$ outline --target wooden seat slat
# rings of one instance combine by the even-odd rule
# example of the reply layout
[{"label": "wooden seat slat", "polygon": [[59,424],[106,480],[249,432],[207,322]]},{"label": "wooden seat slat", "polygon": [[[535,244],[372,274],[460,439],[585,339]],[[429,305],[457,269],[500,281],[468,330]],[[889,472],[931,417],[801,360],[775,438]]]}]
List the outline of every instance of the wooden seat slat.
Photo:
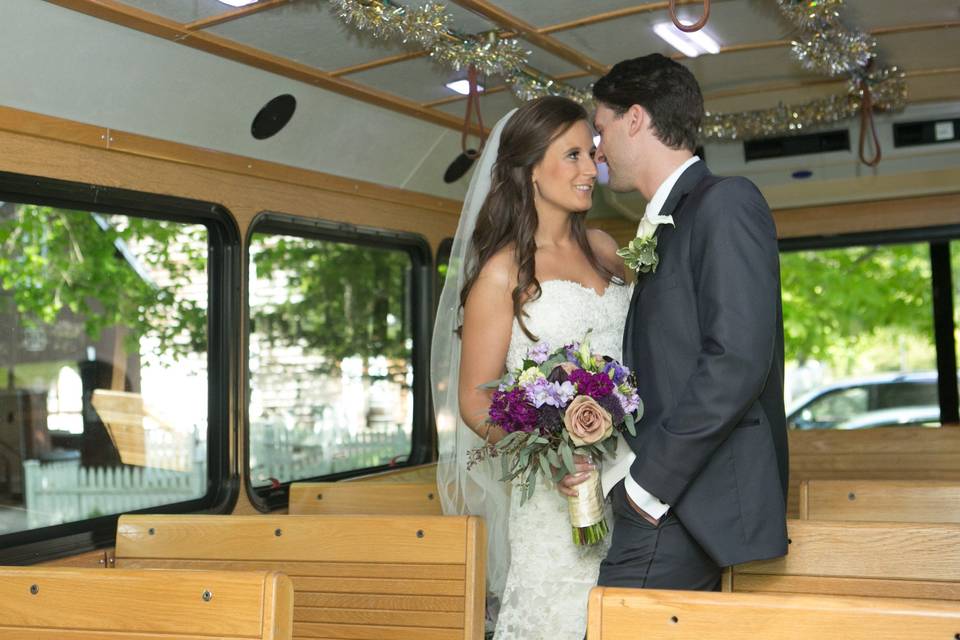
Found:
[{"label": "wooden seat slat", "polygon": [[920,600],[859,598],[850,597],[720,593],[626,589],[598,587],[591,592],[589,604],[588,640],[667,640],[739,640],[743,638],[762,638],[766,640],[821,640],[825,638],[842,638],[846,640],[902,640],[914,638],[938,638],[952,640],[960,627],[960,610],[954,604]]},{"label": "wooden seat slat", "polygon": [[736,573],[873,578],[908,580],[955,581],[960,579],[960,526],[944,524],[871,523],[863,522],[829,522],[790,520],[788,524],[788,535],[791,541],[788,554],[782,558],[739,565]]},{"label": "wooden seat slat", "polygon": [[[481,640],[483,631],[485,538],[482,519],[464,516],[273,516],[131,515],[119,518],[116,549],[116,567],[164,567],[168,566],[240,569],[255,567],[288,570],[294,590],[295,637],[367,638],[365,628],[377,630],[377,638],[403,640],[409,637]],[[362,610],[362,616],[343,613]],[[309,617],[323,615],[322,621]]]},{"label": "wooden seat slat", "polygon": [[295,591],[299,593],[306,592],[347,593],[413,595],[444,596],[463,596],[465,591],[464,580],[440,580],[356,578],[317,577],[297,576],[292,578]]},{"label": "wooden seat slat", "polygon": [[6,640],[14,638],[84,637],[88,634],[98,637],[151,639],[192,637],[285,640],[290,638],[293,604],[293,590],[288,577],[276,572],[190,571],[139,571],[66,568],[62,567],[0,567],[0,636]]},{"label": "wooden seat slat", "polygon": [[926,523],[949,523],[960,524],[960,482],[937,481],[859,480],[810,480],[800,484],[800,519],[823,520]]},{"label": "wooden seat slat", "polygon": [[368,482],[364,483],[352,482],[302,482],[290,484],[289,513],[293,515],[309,514],[313,515],[364,514],[399,515],[442,515],[442,510],[435,483]]},{"label": "wooden seat slat", "polygon": [[294,634],[294,638],[333,638],[339,640],[460,640],[464,637],[462,630],[446,628],[342,624],[324,623],[300,623]]},{"label": "wooden seat slat", "polygon": [[302,607],[297,609],[294,625],[295,634],[298,622],[317,622],[363,624],[379,624],[403,626],[421,626],[451,628],[463,628],[464,617],[462,612],[401,611],[393,610],[378,610],[339,608],[324,608]]},{"label": "wooden seat slat", "polygon": [[748,592],[792,593],[816,593],[853,596],[888,597],[919,599],[950,600],[960,601],[960,582],[941,582],[917,580],[899,580],[811,576],[773,575],[755,575],[747,573],[738,573],[736,577],[735,591]]},{"label": "wooden seat slat", "polygon": [[[207,560],[190,558],[191,567],[236,570],[277,570],[290,576],[363,577],[400,578],[446,580],[464,580],[465,565],[420,564],[362,563],[271,561],[262,561],[248,560],[233,562],[221,560]],[[177,559],[167,560],[155,558],[144,558],[142,567],[137,564],[142,559],[125,557],[122,565],[127,568],[179,568],[183,566],[182,561]]]},{"label": "wooden seat slat", "polygon": [[295,592],[295,602],[297,607],[315,607],[418,611],[463,612],[465,607],[464,597],[426,596],[389,595],[358,594],[308,593]]},{"label": "wooden seat slat", "polygon": [[[316,516],[284,516],[280,519],[262,516],[233,516],[216,518],[200,515],[175,515],[158,520],[155,516],[124,516],[117,526],[117,557],[180,559],[323,562],[462,564],[467,553],[462,521],[455,518],[416,516],[324,516],[322,521]],[[309,526],[295,525],[295,520],[304,518],[312,519]]]}]

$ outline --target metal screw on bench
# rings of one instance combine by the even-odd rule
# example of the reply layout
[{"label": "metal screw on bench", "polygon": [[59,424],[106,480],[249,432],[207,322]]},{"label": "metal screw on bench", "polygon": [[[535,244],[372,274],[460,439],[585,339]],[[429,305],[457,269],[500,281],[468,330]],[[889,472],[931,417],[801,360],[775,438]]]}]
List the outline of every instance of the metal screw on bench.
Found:
[{"label": "metal screw on bench", "polygon": [[274,532],[275,536],[278,537],[282,536],[282,530],[279,528],[277,528]]},{"label": "metal screw on bench", "polygon": [[854,492],[850,492],[848,495],[848,500],[853,501],[856,499],[856,496]]},{"label": "metal screw on bench", "polygon": [[34,595],[38,594],[39,590],[39,586],[36,584],[32,584],[30,587],[30,592],[33,596]]},{"label": "metal screw on bench", "polygon": [[152,536],[155,535],[155,529],[151,527],[151,528],[148,529],[148,535]]},{"label": "metal screw on bench", "polygon": [[672,616],[670,619],[670,623],[675,624],[679,622],[679,620],[677,616]]},{"label": "metal screw on bench", "polygon": [[424,537],[424,533],[423,530],[419,530],[415,533],[418,538],[422,538]]},{"label": "metal screw on bench", "polygon": [[204,590],[202,593],[202,599],[206,602],[208,602],[212,600],[213,596],[212,592],[209,590]]},{"label": "metal screw on bench", "polygon": [[434,494],[432,493],[428,493],[428,498],[429,500],[433,500],[434,498]]},{"label": "metal screw on bench", "polygon": [[316,494],[318,495],[316,496],[318,500],[322,500],[323,499],[323,495],[321,492],[320,494]]}]

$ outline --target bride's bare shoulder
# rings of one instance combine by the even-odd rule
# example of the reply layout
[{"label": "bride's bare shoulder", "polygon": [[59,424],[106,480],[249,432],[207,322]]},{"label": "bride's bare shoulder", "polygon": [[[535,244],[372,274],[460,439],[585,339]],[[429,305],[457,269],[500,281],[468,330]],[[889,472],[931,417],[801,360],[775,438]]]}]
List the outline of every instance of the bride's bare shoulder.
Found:
[{"label": "bride's bare shoulder", "polygon": [[504,289],[511,291],[516,286],[518,269],[517,268],[513,245],[501,249],[488,259],[479,272],[477,279],[477,284],[498,289]]}]

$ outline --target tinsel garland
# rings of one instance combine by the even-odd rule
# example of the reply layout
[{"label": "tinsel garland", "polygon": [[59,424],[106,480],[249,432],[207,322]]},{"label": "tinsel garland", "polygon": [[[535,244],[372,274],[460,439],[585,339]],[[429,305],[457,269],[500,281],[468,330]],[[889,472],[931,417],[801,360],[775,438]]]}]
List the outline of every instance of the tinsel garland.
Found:
[{"label": "tinsel garland", "polygon": [[453,18],[444,5],[433,2],[410,9],[381,0],[332,0],[341,19],[376,38],[385,39],[397,38],[404,42],[417,44],[429,51],[432,58],[443,65],[458,71],[472,65],[484,76],[504,76],[522,101],[545,94],[562,95],[581,101],[590,100],[590,94],[554,80],[545,80],[526,66],[529,52],[523,49],[516,39],[502,39],[493,34],[477,36],[459,34],[453,27]]},{"label": "tinsel garland", "polygon": [[[769,109],[721,114],[707,113],[702,128],[703,139],[722,140],[766,137],[791,133],[828,125],[854,116],[860,111],[864,86],[870,89],[874,110],[893,111],[902,109],[906,101],[906,86],[903,73],[894,67],[868,72],[869,63],[875,58],[876,41],[867,34],[847,28],[839,17],[845,0],[776,0],[782,12],[798,28],[799,36],[791,45],[793,55],[805,69],[831,76],[850,75],[847,92],[798,105],[782,105]],[[332,0],[341,19],[376,38],[396,39],[424,47],[438,63],[458,71],[472,65],[484,76],[503,76],[518,100],[524,101],[548,94],[564,96],[581,103],[592,102],[590,88],[581,90],[538,73],[527,66],[528,52],[514,39],[502,39],[493,34],[477,36],[461,34],[455,30],[452,16],[442,4],[434,2],[411,8],[392,4],[387,0]]]},{"label": "tinsel garland", "polygon": [[[862,84],[858,80],[849,82],[847,93],[830,96],[799,105],[781,105],[773,108],[735,113],[706,113],[701,132],[704,138],[719,140],[752,139],[800,132],[855,117],[861,110],[863,93]],[[906,85],[902,74],[895,66],[869,75],[866,80],[870,88],[874,108],[881,111],[894,111],[902,108],[906,100]]]}]

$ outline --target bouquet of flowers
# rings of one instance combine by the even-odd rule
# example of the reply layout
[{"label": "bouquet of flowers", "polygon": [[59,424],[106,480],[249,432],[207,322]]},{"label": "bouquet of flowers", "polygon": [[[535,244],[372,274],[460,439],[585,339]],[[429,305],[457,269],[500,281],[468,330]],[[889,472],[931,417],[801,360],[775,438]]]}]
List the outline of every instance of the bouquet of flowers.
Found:
[{"label": "bouquet of flowers", "polygon": [[[519,477],[518,489],[522,491],[521,505],[534,494],[539,473],[557,483],[564,475],[576,473],[574,455],[582,455],[599,462],[606,455],[615,455],[617,446],[616,432],[623,431],[635,436],[635,422],[642,413],[642,405],[636,389],[635,378],[628,368],[611,358],[593,353],[589,347],[589,334],[582,340],[552,351],[548,344],[541,342],[529,349],[521,367],[487,386],[494,389],[488,420],[508,433],[500,442],[471,451],[470,465],[488,458],[500,457],[503,471],[502,481],[512,482]],[[574,544],[579,545],[595,544],[604,538],[608,529],[603,513],[603,499],[598,473],[594,468],[587,481],[579,485],[579,496],[568,498]]]}]

